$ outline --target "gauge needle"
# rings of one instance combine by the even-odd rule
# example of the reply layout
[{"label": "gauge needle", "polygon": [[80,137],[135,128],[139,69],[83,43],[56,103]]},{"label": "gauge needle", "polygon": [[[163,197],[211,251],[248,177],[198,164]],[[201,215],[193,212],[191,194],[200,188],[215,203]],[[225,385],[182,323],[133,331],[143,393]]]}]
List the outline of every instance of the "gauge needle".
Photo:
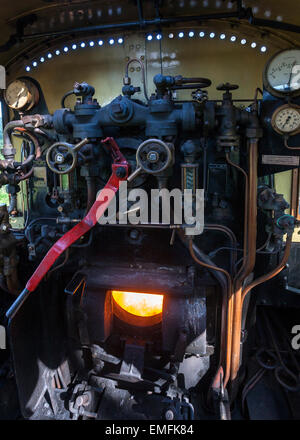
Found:
[{"label": "gauge needle", "polygon": [[17,101],[12,105],[15,107],[19,106],[18,105],[21,94],[24,92],[24,86],[19,92],[17,95]]},{"label": "gauge needle", "polygon": [[290,121],[291,117],[292,116],[288,116],[283,126],[284,128],[289,121]]},{"label": "gauge needle", "polygon": [[288,84],[288,85],[290,89],[291,83],[292,78],[293,76],[293,72],[294,74],[293,70],[297,62],[296,63],[296,59],[292,65],[291,72]]}]

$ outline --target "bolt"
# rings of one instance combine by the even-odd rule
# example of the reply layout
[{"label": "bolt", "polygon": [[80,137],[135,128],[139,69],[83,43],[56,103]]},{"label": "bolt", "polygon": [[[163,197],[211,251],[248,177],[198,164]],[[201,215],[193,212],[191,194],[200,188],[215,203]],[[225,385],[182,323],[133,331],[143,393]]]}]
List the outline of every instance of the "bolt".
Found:
[{"label": "bolt", "polygon": [[123,167],[118,167],[116,171],[116,176],[120,178],[124,178],[126,175],[126,169]]},{"label": "bolt", "polygon": [[158,161],[159,156],[157,152],[153,151],[150,151],[147,156],[148,160],[153,163]]},{"label": "bolt", "polygon": [[55,157],[56,164],[57,163],[63,163],[64,161],[64,157],[61,153],[57,153]]}]

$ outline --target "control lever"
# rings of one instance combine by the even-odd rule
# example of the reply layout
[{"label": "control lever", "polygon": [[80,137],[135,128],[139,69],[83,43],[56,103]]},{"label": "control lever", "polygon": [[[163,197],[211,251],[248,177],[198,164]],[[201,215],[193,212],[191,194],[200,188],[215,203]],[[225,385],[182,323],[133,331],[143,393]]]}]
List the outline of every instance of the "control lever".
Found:
[{"label": "control lever", "polygon": [[95,226],[98,221],[104,213],[119,189],[120,181],[126,180],[129,172],[129,166],[127,161],[120,151],[118,146],[113,138],[107,138],[101,141],[109,150],[113,159],[112,170],[112,174],[105,186],[99,193],[96,200],[87,214],[80,222],[65,234],[52,246],[35,271],[27,283],[25,288],[18,297],[6,313],[7,318],[11,320],[15,315],[31,293],[35,291],[41,281],[62,253],[66,250],[82,236]]}]

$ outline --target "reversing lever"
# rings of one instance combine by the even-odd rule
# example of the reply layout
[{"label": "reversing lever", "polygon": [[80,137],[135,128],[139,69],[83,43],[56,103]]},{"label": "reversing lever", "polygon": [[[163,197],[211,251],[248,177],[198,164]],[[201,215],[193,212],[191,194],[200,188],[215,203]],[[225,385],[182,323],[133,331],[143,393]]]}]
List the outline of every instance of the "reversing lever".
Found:
[{"label": "reversing lever", "polygon": [[104,213],[118,191],[120,182],[127,179],[129,170],[129,165],[125,158],[120,151],[118,146],[113,138],[107,138],[101,141],[109,150],[113,159],[112,170],[112,174],[105,186],[99,193],[94,203],[88,213],[83,220],[65,234],[52,246],[35,271],[27,283],[25,288],[18,297],[6,313],[7,319],[12,319],[28,297],[36,289],[43,278],[61,254],[82,236],[88,232],[97,222]]}]

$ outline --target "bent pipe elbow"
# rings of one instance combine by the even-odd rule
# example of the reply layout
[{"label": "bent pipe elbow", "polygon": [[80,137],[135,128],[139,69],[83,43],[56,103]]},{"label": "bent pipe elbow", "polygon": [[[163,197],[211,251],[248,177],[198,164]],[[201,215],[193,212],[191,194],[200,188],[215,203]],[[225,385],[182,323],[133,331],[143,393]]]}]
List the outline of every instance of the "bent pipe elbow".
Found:
[{"label": "bent pipe elbow", "polygon": [[21,120],[16,120],[8,122],[4,128],[3,133],[4,149],[5,147],[9,147],[12,145],[11,138],[11,134],[13,130],[17,127],[23,127],[24,125],[23,121]]}]

